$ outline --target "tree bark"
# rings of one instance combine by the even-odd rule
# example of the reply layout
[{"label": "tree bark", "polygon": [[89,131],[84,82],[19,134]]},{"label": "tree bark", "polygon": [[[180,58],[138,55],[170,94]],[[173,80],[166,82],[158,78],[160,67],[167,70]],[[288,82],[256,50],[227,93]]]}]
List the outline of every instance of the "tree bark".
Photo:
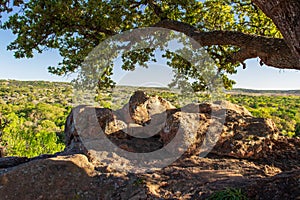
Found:
[{"label": "tree bark", "polygon": [[204,46],[221,45],[231,45],[239,47],[240,51],[233,55],[229,58],[231,62],[239,62],[243,63],[247,59],[259,57],[263,63],[276,68],[283,69],[295,69],[300,70],[299,59],[294,55],[289,47],[286,43],[284,39],[276,38],[271,38],[232,31],[219,31],[203,32],[199,31],[194,27],[188,24],[176,21],[166,19],[159,22],[155,26],[169,29],[183,33],[197,41],[200,45]]},{"label": "tree bark", "polygon": [[251,0],[270,18],[271,18],[282,34],[287,44],[296,58],[298,63],[298,68],[300,68],[300,11],[300,0]]}]

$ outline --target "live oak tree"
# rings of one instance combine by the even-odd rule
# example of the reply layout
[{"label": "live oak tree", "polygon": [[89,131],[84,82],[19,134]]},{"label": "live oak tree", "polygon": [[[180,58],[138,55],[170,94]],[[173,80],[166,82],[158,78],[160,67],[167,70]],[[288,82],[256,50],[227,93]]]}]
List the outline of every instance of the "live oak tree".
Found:
[{"label": "live oak tree", "polygon": [[[222,76],[225,87],[230,87],[234,83],[227,78],[226,74],[236,73],[236,67],[241,64],[246,67],[244,61],[251,58],[260,57],[260,64],[281,69],[300,69],[300,0],[209,0],[205,1],[187,0],[101,0],[16,0],[12,1],[6,0],[0,0],[0,13],[8,12],[11,17],[7,20],[2,20],[2,28],[11,30],[18,37],[7,48],[13,51],[16,58],[33,57],[35,50],[39,53],[49,49],[58,49],[63,59],[56,67],[48,67],[51,73],[61,75],[76,71],[90,51],[107,38],[129,30],[144,27],[159,27],[169,29],[183,33],[195,40],[207,50],[218,66],[218,71]],[[141,63],[151,60],[151,54],[153,50],[149,49],[142,52],[137,52],[123,56],[126,64],[123,68],[134,69],[135,63]],[[174,54],[165,55],[171,60],[170,66],[177,68],[182,68],[187,76],[196,76],[195,74],[184,60],[176,57]],[[108,78],[103,76],[105,82]],[[107,76],[112,75],[108,72]]]}]

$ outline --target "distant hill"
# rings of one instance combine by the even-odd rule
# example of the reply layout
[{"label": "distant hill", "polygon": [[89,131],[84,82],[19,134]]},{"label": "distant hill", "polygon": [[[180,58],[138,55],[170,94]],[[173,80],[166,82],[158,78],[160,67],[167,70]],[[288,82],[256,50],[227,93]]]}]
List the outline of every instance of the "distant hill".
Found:
[{"label": "distant hill", "polygon": [[293,95],[300,96],[300,90],[260,90],[248,89],[240,88],[236,88],[234,89],[225,91],[230,94],[241,94],[264,95]]},{"label": "distant hill", "polygon": [[46,87],[44,88],[53,87],[57,87],[55,86],[62,87],[71,86],[71,83],[64,82],[60,82],[42,81],[29,81],[11,80],[0,80],[0,85],[14,86],[19,87],[36,87],[41,88]]},{"label": "distant hill", "polygon": [[[0,85],[14,86],[17,87],[36,87],[40,88],[65,87],[72,87],[71,83],[65,82],[60,82],[40,81],[30,81],[10,80],[0,80]],[[233,94],[237,94],[256,95],[293,95],[300,96],[300,90],[259,90],[251,89],[239,88],[235,88],[231,90],[226,90],[226,93]],[[151,88],[147,88],[132,86],[119,86],[120,89],[128,88],[133,87],[133,88],[149,90],[153,89],[155,90],[159,89],[159,90],[163,89],[168,90],[168,88],[159,88],[155,87]]]}]

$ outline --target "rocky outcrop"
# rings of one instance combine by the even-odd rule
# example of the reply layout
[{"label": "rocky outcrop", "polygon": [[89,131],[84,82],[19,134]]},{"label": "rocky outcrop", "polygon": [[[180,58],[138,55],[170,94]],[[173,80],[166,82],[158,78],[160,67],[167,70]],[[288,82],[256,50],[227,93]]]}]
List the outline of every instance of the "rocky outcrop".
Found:
[{"label": "rocky outcrop", "polygon": [[[272,120],[253,117],[245,108],[226,102],[220,102],[197,104],[190,104],[181,108],[176,108],[160,97],[146,95],[143,91],[138,91],[130,98],[129,103],[119,110],[114,111],[109,109],[86,106],[79,106],[73,109],[66,121],[65,133],[67,146],[64,152],[59,152],[54,155],[46,155],[30,159],[13,157],[5,158],[0,158],[0,193],[1,199],[205,199],[215,192],[227,188],[241,188],[244,194],[251,199],[295,199],[300,198],[299,178],[300,162],[299,156],[300,148],[300,139],[282,137]],[[142,170],[148,167],[154,167],[150,170]]]},{"label": "rocky outcrop", "polygon": [[[147,96],[144,92],[138,90],[130,99],[129,103],[120,110],[114,111],[104,108],[82,107],[75,108],[68,118],[66,125],[66,144],[68,144],[68,148],[76,152],[88,151],[81,142],[80,138],[84,135],[93,135],[96,137],[100,128],[112,141],[120,147],[132,152],[150,152],[156,150],[169,144],[177,134],[182,134],[181,138],[188,147],[187,153],[192,154],[214,153],[219,155],[240,158],[250,158],[255,159],[264,158],[271,154],[274,145],[279,136],[279,132],[274,123],[269,119],[255,118],[244,108],[226,101],[212,104],[207,103],[199,104],[190,104],[182,108],[177,109],[165,100],[157,96],[151,97]],[[95,128],[95,124],[81,129],[81,137],[76,130],[73,117],[75,110],[79,111],[82,115],[87,116],[83,122],[83,126],[92,121],[91,117],[96,116],[100,126],[101,127]],[[74,144],[81,147],[74,150]],[[209,141],[212,145],[208,145]],[[211,146],[211,149],[206,147]]]}]

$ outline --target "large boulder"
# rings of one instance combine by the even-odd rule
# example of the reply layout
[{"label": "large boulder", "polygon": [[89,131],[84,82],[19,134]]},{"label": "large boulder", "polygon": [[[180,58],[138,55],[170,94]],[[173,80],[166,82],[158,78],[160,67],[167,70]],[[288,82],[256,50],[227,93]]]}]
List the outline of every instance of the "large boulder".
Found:
[{"label": "large boulder", "polygon": [[149,96],[143,91],[137,90],[130,98],[129,102],[124,108],[125,110],[128,105],[129,114],[130,116],[129,121],[133,121],[134,123],[142,125],[146,123],[150,123],[150,121],[156,120],[155,115],[163,113],[171,109],[175,109],[175,107],[169,102],[162,98],[158,96]]},{"label": "large boulder", "polygon": [[[157,96],[150,97],[141,91],[137,91],[130,99],[129,103],[120,110],[114,111],[104,108],[96,108],[88,106],[79,106],[72,111],[67,120],[66,127],[66,138],[67,150],[73,149],[72,152],[88,152],[89,150],[83,145],[77,130],[80,125],[81,137],[89,135],[94,141],[99,133],[99,129],[112,141],[121,148],[133,152],[151,152],[169,144],[177,134],[181,134],[182,141],[178,141],[189,146],[185,149],[187,154],[198,154],[205,155],[209,152],[225,156],[230,156],[238,158],[251,158],[256,159],[266,157],[268,152],[271,152],[274,145],[274,141],[278,138],[279,132],[272,120],[253,117],[250,112],[243,107],[236,105],[226,101],[212,103],[194,104],[190,104],[178,110],[167,101]],[[74,112],[80,113],[81,119],[74,120]],[[96,118],[97,123],[91,124],[92,117]]]},{"label": "large boulder", "polygon": [[70,199],[86,199],[90,200],[99,199],[130,199],[143,199],[147,198],[145,189],[139,185],[134,184],[138,181],[136,177],[119,173],[111,174],[106,170],[102,173],[96,170],[94,166],[89,162],[86,156],[78,154],[73,154],[66,156],[59,156],[51,158],[41,159],[35,159],[29,162],[10,168],[0,170],[0,195],[2,200],[17,200],[22,199],[26,200],[37,199],[47,199],[51,200]]}]

